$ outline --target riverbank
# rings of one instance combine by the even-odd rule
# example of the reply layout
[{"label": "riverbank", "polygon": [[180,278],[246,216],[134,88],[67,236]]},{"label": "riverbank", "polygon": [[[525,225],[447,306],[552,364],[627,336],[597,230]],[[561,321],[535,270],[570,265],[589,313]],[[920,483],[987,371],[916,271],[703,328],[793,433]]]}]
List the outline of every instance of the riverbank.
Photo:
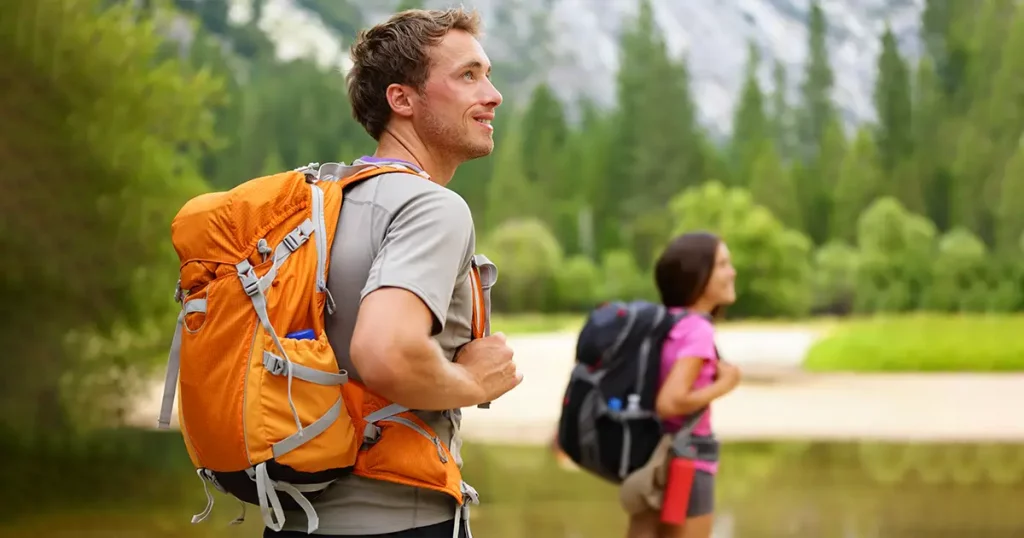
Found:
[{"label": "riverbank", "polygon": [[[793,327],[785,331],[750,326],[722,328],[718,339],[721,352],[744,371],[744,382],[736,391],[718,402],[714,409],[716,430],[724,440],[837,440],[854,439],[950,441],[987,440],[1024,441],[1024,422],[1008,410],[1024,409],[1024,374],[915,373],[845,374],[805,373],[800,366],[808,349],[824,334],[817,329]],[[516,361],[525,378],[522,385],[485,409],[464,408],[463,434],[470,441],[543,445],[551,440],[558,419],[563,393],[573,365],[575,333],[568,333],[509,336],[510,345],[516,350]],[[130,416],[131,425],[155,427],[163,383],[155,380],[152,388]]]},{"label": "riverbank", "polygon": [[[981,441],[1002,442],[1024,442],[1024,422],[1012,410],[1024,408],[1024,374],[794,374],[775,382],[745,381],[736,391],[716,402],[713,412],[716,434],[725,441],[776,441],[780,440],[835,441],[855,440],[945,442]],[[477,441],[534,444],[550,442],[558,420],[560,393],[554,393],[555,379],[549,379],[542,388],[535,383],[508,394],[486,410],[463,409],[463,433],[466,438]]]}]

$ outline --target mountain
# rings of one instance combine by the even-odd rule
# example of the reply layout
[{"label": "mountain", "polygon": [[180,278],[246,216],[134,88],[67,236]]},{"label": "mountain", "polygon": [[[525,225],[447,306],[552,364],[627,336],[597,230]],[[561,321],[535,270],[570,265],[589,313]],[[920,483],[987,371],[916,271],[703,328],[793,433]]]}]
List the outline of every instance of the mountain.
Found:
[{"label": "mountain", "polygon": [[[467,0],[460,4],[479,9],[485,21],[484,44],[499,70],[495,75],[508,102],[521,102],[536,83],[546,81],[571,109],[582,96],[607,107],[614,102],[619,58],[617,33],[636,13],[639,0]],[[649,0],[672,56],[686,58],[691,74],[691,88],[703,124],[717,135],[727,134],[742,81],[749,42],[755,43],[763,59],[759,73],[764,89],[772,91],[771,68],[776,60],[787,68],[788,94],[793,95],[802,80],[806,49],[808,0]],[[829,25],[830,58],[835,75],[834,100],[847,126],[874,119],[872,97],[880,35],[886,23],[891,26],[904,55],[913,62],[920,55],[919,23],[925,0],[821,0]],[[276,38],[282,56],[313,53],[324,62],[345,63],[343,42],[350,40],[325,26],[315,6],[315,1],[267,0],[260,25]],[[398,0],[334,0],[359,10],[366,25],[385,19],[398,5]],[[423,6],[430,8],[458,5],[448,0],[424,0]],[[244,16],[248,0],[234,0],[233,16]]]}]

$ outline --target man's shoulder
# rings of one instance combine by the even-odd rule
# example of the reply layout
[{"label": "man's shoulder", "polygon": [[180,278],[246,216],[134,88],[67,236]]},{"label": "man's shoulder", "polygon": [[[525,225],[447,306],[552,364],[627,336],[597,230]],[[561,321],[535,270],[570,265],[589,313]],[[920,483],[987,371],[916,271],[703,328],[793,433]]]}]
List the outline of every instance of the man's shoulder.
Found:
[{"label": "man's shoulder", "polygon": [[371,203],[390,213],[395,213],[414,204],[428,210],[438,210],[458,216],[470,214],[470,208],[462,196],[457,192],[414,174],[397,172],[389,172],[369,179],[354,187],[346,198]]}]

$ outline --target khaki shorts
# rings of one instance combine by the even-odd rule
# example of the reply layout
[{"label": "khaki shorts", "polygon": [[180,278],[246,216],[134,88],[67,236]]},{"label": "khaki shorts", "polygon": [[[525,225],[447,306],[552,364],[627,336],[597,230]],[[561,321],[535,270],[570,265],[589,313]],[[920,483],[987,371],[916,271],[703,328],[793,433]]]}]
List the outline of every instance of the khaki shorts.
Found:
[{"label": "khaki shorts", "polygon": [[[669,463],[671,458],[673,435],[664,435],[646,464],[629,475],[622,483],[619,490],[620,502],[628,515],[637,515],[642,513],[661,510]],[[713,513],[714,497],[714,475],[698,470],[695,475],[687,509],[687,517],[695,517]]]}]

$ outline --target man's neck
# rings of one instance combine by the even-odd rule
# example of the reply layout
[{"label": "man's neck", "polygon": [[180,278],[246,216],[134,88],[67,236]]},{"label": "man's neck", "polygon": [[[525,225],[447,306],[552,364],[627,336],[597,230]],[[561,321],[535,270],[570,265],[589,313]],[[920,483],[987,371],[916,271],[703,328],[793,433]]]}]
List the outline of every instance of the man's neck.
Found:
[{"label": "man's neck", "polygon": [[424,146],[417,140],[400,139],[389,132],[384,132],[381,137],[376,150],[373,156],[377,158],[402,160],[412,163],[428,174],[433,182],[446,187],[454,175],[457,166],[446,163],[444,159],[437,158]]}]

